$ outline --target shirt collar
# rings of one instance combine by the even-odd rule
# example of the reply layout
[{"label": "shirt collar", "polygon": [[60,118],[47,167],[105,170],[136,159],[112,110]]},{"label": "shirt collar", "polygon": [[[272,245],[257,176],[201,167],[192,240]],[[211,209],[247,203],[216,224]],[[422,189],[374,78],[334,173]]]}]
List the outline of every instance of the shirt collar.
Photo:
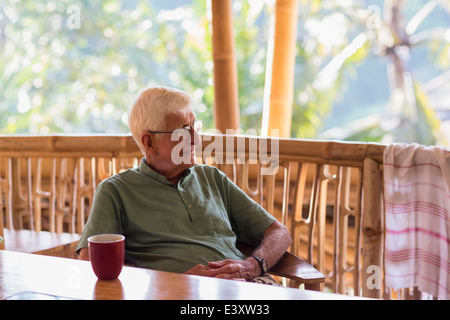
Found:
[{"label": "shirt collar", "polygon": [[[143,157],[141,161],[140,168],[140,172],[152,178],[153,179],[158,181],[164,184],[170,185],[174,185],[172,183],[168,182],[168,181],[165,176],[162,175],[150,168],[145,161],[145,157]],[[191,172],[191,168],[189,168],[184,171],[184,175],[182,179],[189,175]]]}]

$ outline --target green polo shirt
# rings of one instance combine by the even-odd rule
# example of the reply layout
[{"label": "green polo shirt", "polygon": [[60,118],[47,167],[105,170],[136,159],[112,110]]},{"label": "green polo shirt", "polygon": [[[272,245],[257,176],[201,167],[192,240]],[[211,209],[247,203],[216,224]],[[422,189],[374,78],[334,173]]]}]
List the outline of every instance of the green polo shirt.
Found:
[{"label": "green polo shirt", "polygon": [[125,235],[126,239],[125,263],[140,267],[181,273],[196,265],[226,259],[241,259],[245,258],[235,245],[237,239],[251,244],[256,245],[264,232],[276,219],[272,216],[234,184],[226,175],[213,166],[203,165],[196,165],[186,171],[186,175],[176,185],[169,183],[165,177],[152,170],[143,160],[138,168],[128,170],[106,179],[100,183],[94,197],[92,209],[76,250],[87,247],[87,238],[92,235],[104,233],[117,233]]}]

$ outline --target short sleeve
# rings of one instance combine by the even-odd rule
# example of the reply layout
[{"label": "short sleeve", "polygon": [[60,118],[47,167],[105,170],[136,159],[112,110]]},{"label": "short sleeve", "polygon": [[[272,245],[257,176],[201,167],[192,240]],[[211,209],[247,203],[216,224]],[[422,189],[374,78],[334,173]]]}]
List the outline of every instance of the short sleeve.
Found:
[{"label": "short sleeve", "polygon": [[237,186],[224,174],[222,174],[224,186],[227,191],[227,204],[232,222],[233,228],[237,236],[238,240],[245,242],[252,245],[256,245],[259,241],[265,231],[276,219],[259,204],[248,196],[244,191]]},{"label": "short sleeve", "polygon": [[87,239],[92,235],[108,233],[123,234],[124,219],[122,213],[123,212],[119,194],[114,187],[114,183],[105,179],[100,184],[97,189],[94,196],[92,208],[78,244],[75,249],[77,253],[83,248],[89,247]]}]

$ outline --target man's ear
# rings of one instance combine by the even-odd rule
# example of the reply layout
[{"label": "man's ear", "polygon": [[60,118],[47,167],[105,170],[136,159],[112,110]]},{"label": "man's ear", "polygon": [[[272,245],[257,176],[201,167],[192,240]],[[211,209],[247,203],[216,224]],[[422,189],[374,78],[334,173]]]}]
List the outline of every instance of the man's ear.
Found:
[{"label": "man's ear", "polygon": [[147,132],[144,132],[141,137],[141,141],[146,150],[147,153],[151,154],[155,152],[156,150],[153,143],[154,143],[153,137],[151,133]]}]

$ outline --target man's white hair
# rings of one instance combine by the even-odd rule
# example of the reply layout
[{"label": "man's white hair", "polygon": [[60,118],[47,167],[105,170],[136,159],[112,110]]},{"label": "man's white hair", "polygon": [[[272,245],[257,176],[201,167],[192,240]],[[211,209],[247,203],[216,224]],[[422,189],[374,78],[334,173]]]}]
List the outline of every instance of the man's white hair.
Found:
[{"label": "man's white hair", "polygon": [[185,92],[174,88],[159,86],[145,88],[140,92],[129,113],[129,127],[134,139],[143,153],[145,153],[145,148],[141,141],[142,134],[146,131],[166,131],[166,117],[170,114],[186,114],[193,111],[194,103],[193,98]]}]

